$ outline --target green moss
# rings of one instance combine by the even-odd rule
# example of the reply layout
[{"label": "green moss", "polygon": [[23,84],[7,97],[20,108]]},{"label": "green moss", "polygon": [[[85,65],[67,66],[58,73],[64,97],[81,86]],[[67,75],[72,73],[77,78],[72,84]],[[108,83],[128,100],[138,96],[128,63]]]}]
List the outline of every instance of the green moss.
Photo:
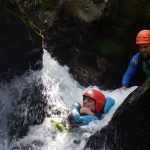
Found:
[{"label": "green moss", "polygon": [[111,39],[106,39],[102,41],[99,41],[97,44],[97,49],[99,54],[104,57],[108,58],[112,58],[116,59],[122,56],[123,56],[122,48],[123,50],[123,48],[119,42],[120,41],[116,41]]},{"label": "green moss", "polygon": [[[18,8],[15,8],[19,11],[17,12],[16,10],[16,12],[9,10],[7,11],[10,13],[21,21],[25,26],[27,30],[28,36],[29,41],[34,45],[39,45],[37,44],[41,43],[41,40],[43,43],[43,36],[38,28],[29,18],[27,14],[22,7],[20,1],[18,0],[13,0],[12,3],[12,4]],[[38,37],[40,38],[37,38]],[[36,39],[38,40],[35,40]]]}]

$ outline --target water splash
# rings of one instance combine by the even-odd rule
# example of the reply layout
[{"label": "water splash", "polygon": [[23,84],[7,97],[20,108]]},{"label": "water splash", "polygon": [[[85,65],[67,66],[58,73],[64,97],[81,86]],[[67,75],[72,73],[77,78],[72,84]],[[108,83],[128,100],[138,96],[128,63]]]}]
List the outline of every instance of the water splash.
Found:
[{"label": "water splash", "polygon": [[[69,68],[66,66],[62,66],[55,60],[44,50],[44,54],[43,58],[44,62],[43,69],[39,71],[27,73],[20,77],[15,77],[10,84],[4,84],[4,83],[0,85],[0,95],[1,99],[0,104],[1,108],[0,113],[0,132],[1,136],[0,141],[0,149],[14,149],[18,150],[22,149],[45,150],[82,150],[86,143],[87,138],[93,134],[98,131],[103,127],[108,124],[113,114],[118,107],[123,101],[136,87],[130,88],[124,91],[117,90],[109,91],[104,91],[101,89],[105,96],[109,96],[115,99],[116,103],[106,116],[104,118],[96,123],[93,122],[86,126],[83,126],[71,132],[66,131],[62,132],[57,132],[51,122],[52,119],[60,122],[67,116],[69,108],[72,103],[77,102],[82,103],[82,92],[90,88],[99,88],[97,87],[90,87],[86,88],[79,85],[79,83],[74,80],[72,76],[69,72]],[[31,84],[35,82],[40,84],[39,81],[45,86],[42,90],[42,94],[46,101],[48,106],[51,106],[51,109],[48,109],[50,107],[45,107],[47,108],[48,117],[46,117],[43,123],[39,125],[35,125],[30,127],[27,136],[20,139],[14,139],[14,141],[9,144],[7,133],[7,126],[8,120],[7,116],[10,112],[15,111],[14,109],[15,107],[12,108],[12,104],[17,106],[17,100],[19,100],[25,88]],[[28,104],[25,103],[20,107],[24,107],[22,113],[26,113],[27,112]],[[22,115],[26,114],[21,114]]]}]

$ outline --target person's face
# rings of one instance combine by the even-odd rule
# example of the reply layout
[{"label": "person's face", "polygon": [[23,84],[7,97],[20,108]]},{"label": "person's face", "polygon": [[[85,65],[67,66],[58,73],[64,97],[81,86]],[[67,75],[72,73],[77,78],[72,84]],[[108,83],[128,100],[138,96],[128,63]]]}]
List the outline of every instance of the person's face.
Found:
[{"label": "person's face", "polygon": [[83,107],[86,107],[93,111],[95,111],[95,102],[92,98],[88,97],[85,96],[83,102]]},{"label": "person's face", "polygon": [[139,51],[142,55],[144,58],[150,58],[150,44],[142,44],[137,46],[139,46]]}]

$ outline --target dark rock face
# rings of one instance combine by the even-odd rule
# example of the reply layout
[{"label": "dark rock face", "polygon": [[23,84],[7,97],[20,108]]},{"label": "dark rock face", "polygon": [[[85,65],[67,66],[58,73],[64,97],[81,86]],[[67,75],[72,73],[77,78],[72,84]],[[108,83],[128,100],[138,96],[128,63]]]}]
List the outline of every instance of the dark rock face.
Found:
[{"label": "dark rock face", "polygon": [[42,66],[42,56],[43,52],[42,45],[42,40],[41,36],[37,33],[36,29],[31,26],[29,21],[23,13],[17,4],[13,1],[6,1],[0,3],[1,7],[0,14],[0,62],[0,77],[4,79],[5,78],[10,78],[14,76],[16,74],[21,74],[28,69],[40,69]]},{"label": "dark rock face", "polygon": [[47,115],[47,98],[45,95],[41,94],[45,87],[44,86],[41,79],[36,80],[36,79],[31,82],[27,83],[27,84],[21,92],[21,96],[19,96],[19,89],[12,89],[15,91],[11,91],[14,96],[14,98],[17,98],[12,103],[11,112],[6,116],[8,120],[7,126],[8,130],[9,139],[10,141],[14,138],[20,138],[26,135],[30,126],[34,125],[38,125],[42,123]]},{"label": "dark rock face", "polygon": [[127,97],[123,104],[118,108],[108,126],[107,126],[101,130],[101,131],[90,137],[87,143],[87,147],[90,147],[90,149],[100,149],[104,147],[104,145],[107,150],[121,150],[119,149],[126,150],[134,150],[132,149],[139,150],[148,150],[150,146],[150,131],[149,133],[150,127],[150,120],[149,122],[150,115],[149,111],[150,101],[149,102],[150,94],[150,79],[148,79],[142,86],[137,89]]},{"label": "dark rock face", "polygon": [[[95,84],[103,87],[104,88],[115,88],[120,85],[121,78],[127,66],[132,55],[136,53],[138,49],[135,44],[135,37],[139,30],[147,28],[150,28],[149,10],[148,8],[149,4],[148,0],[133,0],[132,2],[128,0],[123,1],[113,0],[106,3],[100,17],[91,18],[89,22],[83,19],[83,14],[80,18],[80,13],[76,10],[81,10],[85,3],[81,1],[74,1],[73,3],[65,4],[65,6],[60,9],[56,20],[54,21],[52,26],[48,29],[47,38],[47,48],[54,58],[55,56],[59,62],[64,65],[68,65],[71,69],[71,71],[76,79],[82,84],[88,85]],[[96,4],[100,7],[103,7],[100,5],[102,1],[93,1],[91,5]],[[83,7],[83,12],[85,13],[85,17],[88,16],[88,9],[87,12],[87,14]],[[96,14],[96,11],[92,11],[92,13]],[[90,8],[90,3],[88,4],[88,8]],[[71,15],[68,13],[71,12]]]},{"label": "dark rock face", "polygon": [[106,77],[107,77],[107,73],[110,69],[111,71],[111,66],[107,59],[103,57],[98,54],[96,48],[94,48],[92,42],[93,34],[90,30],[88,26],[85,24],[81,24],[74,19],[67,16],[62,12],[54,27],[52,27],[49,29],[46,42],[47,42],[47,49],[51,54],[54,58],[55,56],[59,62],[63,65],[68,65],[70,69],[71,72],[78,81],[83,85],[91,85],[96,83],[98,85],[102,85],[101,80],[99,80],[105,76]]},{"label": "dark rock face", "polygon": [[[39,32],[32,24],[28,19],[26,15],[15,1],[8,0],[6,1],[0,1],[0,59],[0,82],[3,86],[3,81],[7,81],[11,82],[11,79],[16,75],[21,75],[26,72],[30,69],[34,70],[41,69],[43,64],[42,59],[43,54],[42,41],[42,37]],[[42,81],[37,82],[36,80],[35,83],[29,83],[22,93],[22,97],[19,97],[19,92],[15,91],[15,88],[11,91],[14,97],[14,102],[11,107],[12,111],[8,116],[4,116],[9,120],[8,123],[10,141],[14,137],[20,137],[26,134],[29,126],[42,123],[45,117],[45,109],[47,105],[46,101],[42,93],[43,86],[42,85]],[[14,89],[14,94],[13,92]]]},{"label": "dark rock face", "polygon": [[[64,65],[68,65],[71,69],[70,70],[76,79],[83,85],[90,85],[95,84],[107,88],[115,88],[120,86],[120,81],[129,61],[133,54],[137,52],[137,48],[135,44],[135,37],[138,31],[145,28],[150,28],[149,9],[150,5],[148,0],[126,0],[122,1],[118,0],[110,0],[106,1],[102,0],[93,0],[89,1],[79,0],[72,0],[68,1],[64,0],[52,1],[38,1],[34,0],[31,2],[26,0],[24,1],[18,0],[19,3],[22,9],[20,10],[13,0],[12,2],[2,0],[1,3],[1,19],[3,23],[1,26],[1,36],[2,34],[1,43],[2,47],[0,56],[2,58],[0,62],[3,72],[8,72],[16,70],[25,70],[30,66],[33,68],[40,68],[42,63],[40,63],[42,50],[41,37],[35,33],[35,28],[29,28],[30,22],[25,18],[29,17],[44,32],[47,49],[53,57],[56,57],[59,62]],[[19,18],[23,18],[24,22]],[[25,11],[25,16],[22,10]],[[9,42],[9,45],[6,43]]]}]

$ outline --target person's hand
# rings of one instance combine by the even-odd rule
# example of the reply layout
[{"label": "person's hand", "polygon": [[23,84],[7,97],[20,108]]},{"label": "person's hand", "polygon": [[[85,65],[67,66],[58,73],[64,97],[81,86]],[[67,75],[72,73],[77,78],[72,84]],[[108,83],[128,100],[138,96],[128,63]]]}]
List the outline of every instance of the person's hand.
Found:
[{"label": "person's hand", "polygon": [[83,114],[93,115],[94,113],[91,111],[92,110],[87,107],[83,107],[80,109],[80,113]]},{"label": "person's hand", "polygon": [[81,107],[82,106],[78,103],[74,103],[71,107],[71,109],[77,109],[79,111]]},{"label": "person's hand", "polygon": [[123,86],[118,89],[120,90],[126,90],[128,88],[125,86]]}]

